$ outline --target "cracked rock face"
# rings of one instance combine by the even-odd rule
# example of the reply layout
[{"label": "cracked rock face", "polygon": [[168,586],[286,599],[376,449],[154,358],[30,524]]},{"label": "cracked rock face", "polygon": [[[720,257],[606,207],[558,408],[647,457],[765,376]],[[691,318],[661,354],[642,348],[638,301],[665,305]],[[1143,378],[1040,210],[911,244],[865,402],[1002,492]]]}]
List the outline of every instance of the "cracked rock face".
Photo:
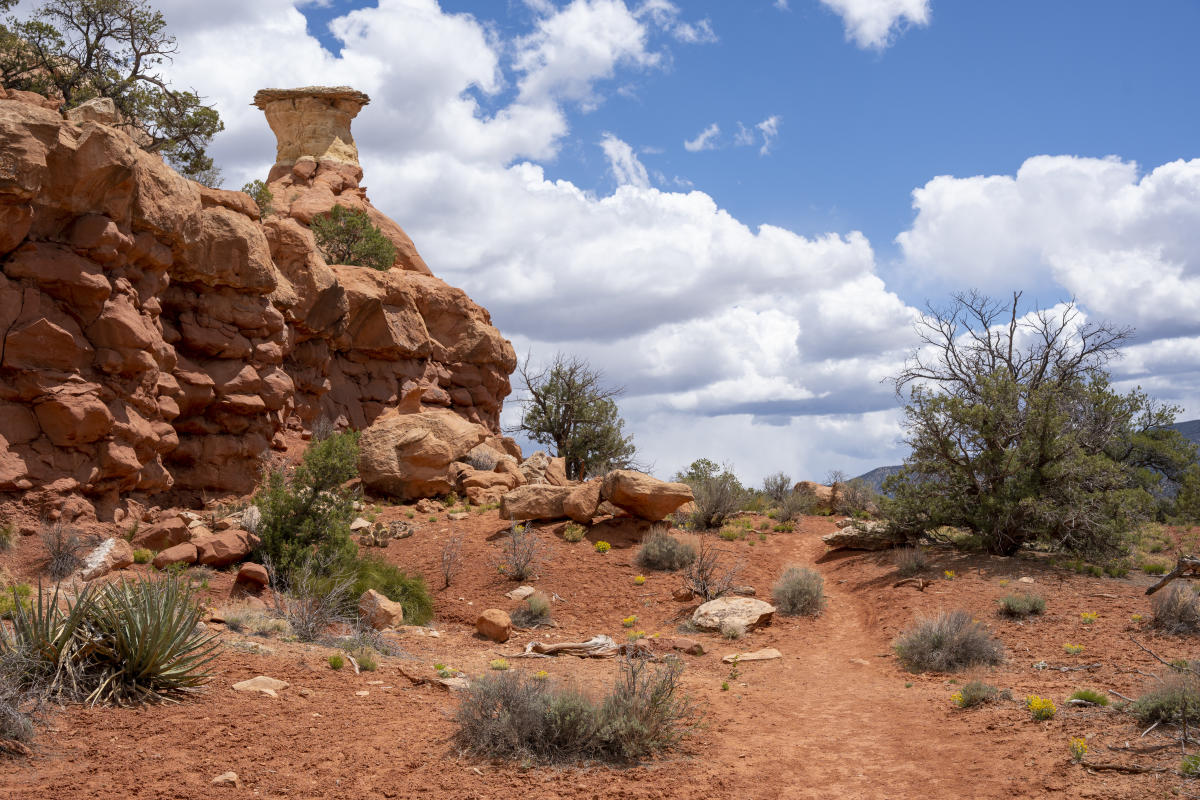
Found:
[{"label": "cracked rock face", "polygon": [[[363,429],[408,398],[405,413],[444,410],[494,436],[516,358],[510,343],[492,326],[488,313],[461,291],[434,277],[403,230],[371,205],[363,189],[348,123],[368,99],[350,88],[260,91],[259,103],[290,138],[280,137],[280,153],[299,153],[293,164],[277,164],[269,177],[274,209],[266,218],[247,194],[203,187],[181,176],[118,129],[93,118],[64,119],[37,95],[0,90],[0,341],[0,505],[20,501],[40,515],[96,513],[104,520],[128,500],[147,500],[168,491],[249,493],[261,476],[262,458],[284,443],[284,431],[302,432],[323,416],[339,427]],[[397,247],[397,262],[387,271],[325,263],[308,225],[312,218],[339,204],[365,210]]]}]

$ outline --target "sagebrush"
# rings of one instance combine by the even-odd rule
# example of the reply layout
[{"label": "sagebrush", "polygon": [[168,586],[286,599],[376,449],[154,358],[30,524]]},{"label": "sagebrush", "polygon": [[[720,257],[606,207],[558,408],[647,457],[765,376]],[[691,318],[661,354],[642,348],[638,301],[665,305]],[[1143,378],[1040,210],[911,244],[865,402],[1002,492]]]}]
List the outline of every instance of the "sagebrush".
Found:
[{"label": "sagebrush", "polygon": [[912,672],[952,672],[975,666],[999,664],[1003,658],[1003,645],[966,611],[956,610],[919,619],[896,640],[894,647],[903,665]]},{"label": "sagebrush", "polygon": [[772,596],[776,606],[781,613],[789,616],[818,614],[824,606],[823,579],[819,573],[809,568],[793,566],[787,568],[773,587]]},{"label": "sagebrush", "polygon": [[635,558],[635,562],[644,568],[665,571],[676,571],[688,566],[696,560],[696,548],[691,544],[671,535],[667,531],[656,528],[645,536]]}]

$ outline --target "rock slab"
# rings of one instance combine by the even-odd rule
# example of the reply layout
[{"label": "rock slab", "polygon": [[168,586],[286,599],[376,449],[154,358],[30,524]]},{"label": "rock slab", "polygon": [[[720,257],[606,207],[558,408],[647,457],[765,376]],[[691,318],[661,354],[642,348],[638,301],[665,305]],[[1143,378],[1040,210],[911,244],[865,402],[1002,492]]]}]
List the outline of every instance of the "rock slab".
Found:
[{"label": "rock slab", "polygon": [[732,624],[749,631],[770,623],[776,610],[774,606],[758,599],[743,597],[722,597],[707,602],[698,607],[692,616],[692,623],[701,630],[719,631],[723,624]]}]

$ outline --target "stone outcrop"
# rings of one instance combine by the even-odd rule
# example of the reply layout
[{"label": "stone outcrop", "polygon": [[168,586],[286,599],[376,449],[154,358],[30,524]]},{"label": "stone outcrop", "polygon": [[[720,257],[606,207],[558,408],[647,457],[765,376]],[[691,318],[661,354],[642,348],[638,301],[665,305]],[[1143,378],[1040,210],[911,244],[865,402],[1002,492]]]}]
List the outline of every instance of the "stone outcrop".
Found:
[{"label": "stone outcrop", "polygon": [[848,549],[874,551],[883,550],[904,545],[908,539],[903,533],[886,521],[853,520],[832,533],[822,536],[823,543],[830,549]]},{"label": "stone outcrop", "polygon": [[445,494],[455,489],[449,473],[450,465],[488,437],[488,430],[482,426],[468,421],[451,410],[434,408],[415,413],[388,412],[362,433],[359,442],[359,474],[366,488],[404,500]]},{"label": "stone outcrop", "polygon": [[534,520],[553,520],[565,517],[564,502],[572,491],[572,487],[560,487],[547,484],[529,484],[510,491],[501,498],[500,514],[501,518],[517,521]]},{"label": "stone outcrop", "polygon": [[[53,519],[67,496],[85,496],[105,519],[129,496],[156,496],[169,490],[198,492],[249,491],[260,478],[263,457],[283,443],[285,430],[301,432],[323,416],[342,428],[363,429],[413,396],[410,412],[434,410],[457,416],[495,438],[516,355],[482,310],[463,293],[432,276],[406,233],[369,204],[348,123],[368,99],[350,89],[315,89],[261,92],[258,99],[279,139],[279,157],[267,180],[275,199],[267,217],[245,193],[206,188],[184,178],[117,128],[102,102],[63,118],[44,97],[0,90],[0,431],[0,495],[18,493]],[[337,204],[365,210],[398,248],[393,270],[327,265],[307,224]]]},{"label": "stone outcrop", "polygon": [[686,484],[665,482],[632,470],[615,470],[606,475],[602,484],[601,497],[634,516],[651,521],[661,521],[685,504],[694,501],[691,487]]}]

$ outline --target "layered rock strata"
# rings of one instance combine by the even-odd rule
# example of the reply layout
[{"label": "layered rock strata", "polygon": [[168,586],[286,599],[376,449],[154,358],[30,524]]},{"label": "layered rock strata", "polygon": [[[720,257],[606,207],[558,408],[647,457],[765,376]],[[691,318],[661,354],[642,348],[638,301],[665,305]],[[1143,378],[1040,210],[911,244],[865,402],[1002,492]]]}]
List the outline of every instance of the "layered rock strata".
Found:
[{"label": "layered rock strata", "polygon": [[[155,495],[170,489],[248,492],[260,477],[263,458],[289,428],[298,432],[324,416],[340,427],[365,428],[408,395],[414,407],[447,410],[494,436],[516,357],[483,308],[432,275],[405,233],[368,203],[348,123],[367,98],[348,90],[305,89],[258,94],[278,137],[280,159],[269,175],[274,211],[264,219],[251,197],[190,182],[98,115],[65,118],[40,96],[0,91],[0,435],[0,499],[21,497],[50,517],[62,509],[65,495],[83,494],[105,519],[129,494]],[[396,264],[388,271],[326,264],[308,226],[313,217],[339,204],[365,210],[397,247]]]}]

